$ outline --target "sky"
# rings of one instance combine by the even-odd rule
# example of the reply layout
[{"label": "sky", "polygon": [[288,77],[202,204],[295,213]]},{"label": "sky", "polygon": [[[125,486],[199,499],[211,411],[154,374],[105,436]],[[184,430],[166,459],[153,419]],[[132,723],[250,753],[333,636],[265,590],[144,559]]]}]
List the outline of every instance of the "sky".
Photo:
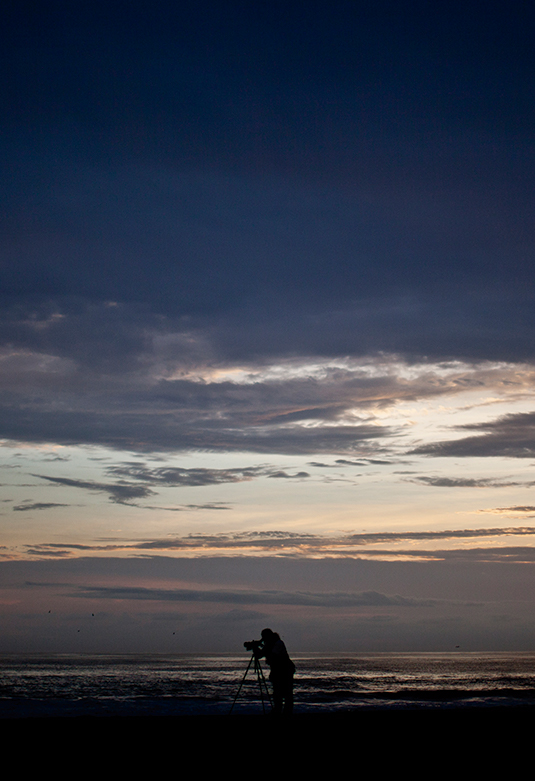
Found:
[{"label": "sky", "polygon": [[238,652],[267,625],[281,633],[290,652],[535,650],[535,354],[534,285],[535,8],[527,2],[342,0],[196,1],[7,0],[1,12],[1,141],[2,202],[0,212],[0,653]]}]

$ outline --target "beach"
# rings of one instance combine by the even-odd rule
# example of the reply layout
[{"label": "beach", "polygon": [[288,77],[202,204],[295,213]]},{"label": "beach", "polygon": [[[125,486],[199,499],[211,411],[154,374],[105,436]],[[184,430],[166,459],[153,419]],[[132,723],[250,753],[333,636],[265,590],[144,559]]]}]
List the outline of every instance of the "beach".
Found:
[{"label": "beach", "polygon": [[522,766],[534,725],[535,707],[527,706],[397,710],[370,709],[365,711],[298,714],[280,721],[264,715],[131,717],[100,717],[1,719],[0,724],[8,745],[31,744],[34,753],[27,758],[30,765],[57,752],[67,752],[75,763],[95,772],[132,773],[182,773],[193,758],[196,773],[202,768],[212,772],[226,766],[235,771],[264,774],[266,764],[293,772],[315,772],[326,763],[332,772],[363,772],[373,764],[374,772],[419,775],[431,773],[431,766],[452,771],[490,772],[503,763],[511,771]]},{"label": "beach", "polygon": [[265,760],[297,766],[304,762],[312,772],[320,759],[333,764],[344,758],[360,765],[369,758],[394,772],[415,762],[420,773],[429,762],[454,768],[471,764],[475,772],[484,765],[490,769],[495,761],[517,761],[529,745],[535,718],[534,654],[467,654],[388,654],[296,655],[295,708],[292,717],[278,719],[263,711],[255,678],[242,681],[247,660],[238,654],[187,655],[59,656],[5,657],[1,659],[0,722],[6,746],[30,745],[33,749],[24,760],[31,764],[42,758],[72,756],[80,764],[95,768],[112,763],[114,772],[159,772],[181,771],[184,759],[193,753],[196,762],[215,769],[222,760],[255,774]]}]

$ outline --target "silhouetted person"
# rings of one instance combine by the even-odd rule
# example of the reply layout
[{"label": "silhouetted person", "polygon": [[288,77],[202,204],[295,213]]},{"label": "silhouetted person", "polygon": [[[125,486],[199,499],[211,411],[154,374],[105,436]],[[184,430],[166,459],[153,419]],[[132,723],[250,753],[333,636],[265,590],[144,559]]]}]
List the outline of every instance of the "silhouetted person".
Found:
[{"label": "silhouetted person", "polygon": [[273,687],[274,715],[291,715],[293,708],[293,678],[295,671],[295,666],[289,656],[284,643],[278,634],[267,628],[261,632],[262,645],[258,653],[258,657],[265,657],[267,663],[270,667],[269,679]]}]

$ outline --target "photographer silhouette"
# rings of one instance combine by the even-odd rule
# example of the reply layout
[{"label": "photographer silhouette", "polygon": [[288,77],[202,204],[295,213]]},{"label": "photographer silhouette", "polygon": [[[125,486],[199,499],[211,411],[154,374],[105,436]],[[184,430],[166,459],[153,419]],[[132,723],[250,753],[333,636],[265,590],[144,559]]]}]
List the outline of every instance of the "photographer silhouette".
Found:
[{"label": "photographer silhouette", "polygon": [[273,715],[291,715],[293,710],[293,678],[296,668],[289,656],[285,645],[278,634],[267,628],[261,632],[262,640],[254,644],[253,653],[260,658],[264,657],[270,668],[269,678],[273,687]]}]

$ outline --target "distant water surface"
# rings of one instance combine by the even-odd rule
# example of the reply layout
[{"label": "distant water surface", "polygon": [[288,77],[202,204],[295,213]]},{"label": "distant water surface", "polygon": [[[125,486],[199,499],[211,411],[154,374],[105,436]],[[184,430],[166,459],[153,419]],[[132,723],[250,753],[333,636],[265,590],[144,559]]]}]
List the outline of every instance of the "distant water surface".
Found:
[{"label": "distant water surface", "polygon": [[[244,680],[249,658],[243,654],[207,654],[203,655],[18,655],[0,657],[0,718],[94,715],[109,716],[213,714],[228,714],[243,682],[234,706],[234,713],[262,713],[258,681],[251,668]],[[344,711],[368,708],[449,708],[454,707],[535,705],[535,653],[377,653],[325,655],[293,654],[297,669],[295,681],[295,713]]]}]

